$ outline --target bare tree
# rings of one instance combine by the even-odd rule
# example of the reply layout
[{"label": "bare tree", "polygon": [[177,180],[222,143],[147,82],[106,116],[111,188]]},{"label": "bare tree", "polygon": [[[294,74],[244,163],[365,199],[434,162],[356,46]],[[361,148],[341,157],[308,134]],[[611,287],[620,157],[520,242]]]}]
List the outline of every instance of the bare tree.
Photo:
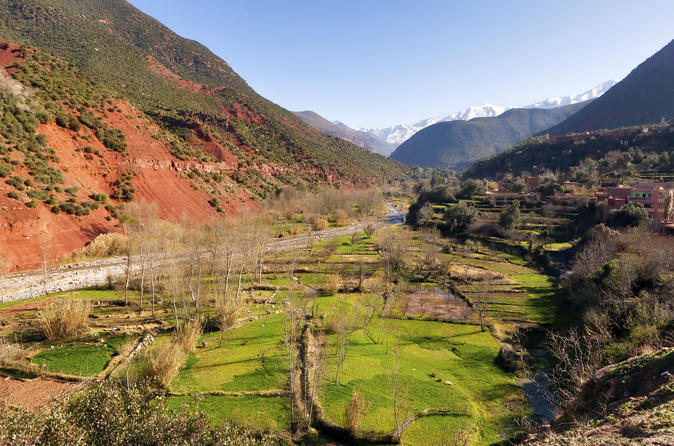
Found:
[{"label": "bare tree", "polygon": [[352,336],[358,326],[358,321],[360,318],[357,308],[353,307],[350,308],[346,305],[344,305],[332,314],[333,320],[336,335],[337,335],[336,355],[337,361],[335,382],[339,385],[339,380],[341,368],[346,359]]},{"label": "bare tree", "polygon": [[377,342],[368,332],[368,328],[380,306],[382,300],[380,296],[376,294],[365,294],[360,297],[360,303],[363,308],[362,326],[364,333],[372,342],[376,344]]},{"label": "bare tree", "polygon": [[43,290],[44,294],[47,294],[47,286],[49,281],[48,268],[48,259],[47,252],[49,240],[50,239],[49,234],[46,223],[39,232],[39,241],[42,257],[43,279]]}]

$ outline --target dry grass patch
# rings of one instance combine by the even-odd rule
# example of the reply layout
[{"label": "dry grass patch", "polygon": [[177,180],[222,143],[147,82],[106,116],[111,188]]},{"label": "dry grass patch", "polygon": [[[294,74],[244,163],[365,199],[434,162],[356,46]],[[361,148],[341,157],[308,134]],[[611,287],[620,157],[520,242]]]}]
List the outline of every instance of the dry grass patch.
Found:
[{"label": "dry grass patch", "polygon": [[55,301],[39,312],[35,320],[35,328],[45,339],[50,340],[67,338],[83,330],[88,324],[88,318],[92,308],[91,302],[87,300],[65,298]]},{"label": "dry grass patch", "polygon": [[140,376],[146,378],[156,381],[167,388],[176,375],[185,358],[186,354],[181,345],[177,343],[164,343],[150,347],[142,352],[139,356]]},{"label": "dry grass patch", "polygon": [[338,293],[341,286],[343,282],[341,277],[337,274],[330,274],[324,276],[320,284],[320,290],[325,294],[330,295],[334,295]]},{"label": "dry grass patch", "polygon": [[21,359],[25,356],[25,351],[21,345],[5,341],[6,340],[0,340],[0,365],[6,365],[12,362],[17,361]]},{"label": "dry grass patch", "polygon": [[177,330],[174,341],[182,350],[186,354],[193,352],[196,347],[196,343],[203,333],[203,322],[199,319],[190,319],[181,327]]},{"label": "dry grass patch", "polygon": [[83,261],[93,259],[98,259],[110,257],[120,256],[126,253],[128,239],[124,234],[118,233],[108,233],[99,235],[92,241],[73,255],[70,260],[75,261]]}]

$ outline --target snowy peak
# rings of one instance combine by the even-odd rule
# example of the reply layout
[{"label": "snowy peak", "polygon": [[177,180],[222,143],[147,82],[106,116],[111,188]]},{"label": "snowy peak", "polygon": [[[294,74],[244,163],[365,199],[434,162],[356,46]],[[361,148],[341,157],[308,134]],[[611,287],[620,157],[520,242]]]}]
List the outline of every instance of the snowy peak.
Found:
[{"label": "snowy peak", "polygon": [[581,94],[563,97],[554,97],[548,98],[543,101],[535,103],[523,108],[553,108],[578,103],[597,98],[602,95],[617,83],[619,81],[611,79]]},{"label": "snowy peak", "polygon": [[[422,129],[439,122],[461,120],[470,120],[475,118],[494,117],[516,107],[485,104],[477,106],[471,106],[467,108],[440,118],[429,118],[413,124],[399,124],[391,127],[368,129],[358,127],[357,131],[369,134],[390,144],[398,146]],[[546,109],[579,103],[599,97],[619,81],[609,80],[583,93],[571,96],[561,97],[551,97],[539,102],[519,108],[537,108]]]}]

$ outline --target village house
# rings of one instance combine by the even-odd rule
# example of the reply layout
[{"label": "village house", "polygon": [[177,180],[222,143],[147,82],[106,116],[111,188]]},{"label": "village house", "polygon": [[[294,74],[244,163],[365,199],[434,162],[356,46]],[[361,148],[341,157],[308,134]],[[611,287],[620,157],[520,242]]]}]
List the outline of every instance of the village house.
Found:
[{"label": "village house", "polygon": [[596,198],[600,201],[604,201],[605,205],[603,208],[603,219],[605,220],[611,210],[620,208],[628,202],[638,202],[642,204],[652,219],[663,223],[672,218],[672,208],[674,201],[674,188],[671,184],[657,183],[641,183],[634,186],[600,187],[596,193]]}]

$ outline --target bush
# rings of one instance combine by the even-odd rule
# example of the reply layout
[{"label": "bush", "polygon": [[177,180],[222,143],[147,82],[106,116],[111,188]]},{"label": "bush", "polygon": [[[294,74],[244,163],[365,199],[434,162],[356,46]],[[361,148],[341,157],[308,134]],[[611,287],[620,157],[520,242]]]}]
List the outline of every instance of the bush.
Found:
[{"label": "bush", "polygon": [[93,385],[67,399],[62,398],[43,410],[32,411],[12,408],[0,403],[0,444],[10,446],[33,444],[81,446],[134,445],[187,445],[220,446],[231,445],[246,446],[287,444],[274,434],[256,432],[227,422],[214,428],[210,420],[201,412],[191,410],[175,411],[166,409],[166,394],[142,383],[124,387],[112,381]]},{"label": "bush", "polygon": [[362,394],[354,390],[352,393],[352,398],[345,408],[346,426],[354,435],[358,433],[364,413],[368,406],[368,402],[363,398]]},{"label": "bush", "polygon": [[37,200],[33,199],[26,203],[26,206],[30,208],[37,208],[39,204],[39,203]]},{"label": "bush", "polygon": [[335,224],[340,227],[349,225],[351,221],[346,211],[342,209],[337,209],[334,213],[333,219]]},{"label": "bush", "polygon": [[311,215],[307,217],[307,223],[309,223],[312,227],[312,229],[317,231],[319,230],[323,230],[327,229],[328,225],[328,221],[326,217],[318,215]]},{"label": "bush", "polygon": [[323,277],[320,287],[322,292],[328,295],[334,295],[338,293],[340,288],[342,284],[342,278],[337,274],[331,274]]},{"label": "bush", "polygon": [[241,312],[240,306],[232,299],[220,299],[216,305],[216,311],[214,316],[215,322],[220,331],[224,331],[233,327],[236,323]]},{"label": "bush", "polygon": [[12,191],[6,194],[8,198],[15,200],[18,200],[19,198],[18,192]]},{"label": "bush", "polygon": [[478,211],[473,207],[465,205],[461,203],[446,209],[444,216],[445,226],[449,233],[458,233],[466,231],[469,226],[476,221],[479,215]]},{"label": "bush", "polygon": [[123,233],[111,233],[101,234],[73,255],[73,260],[79,261],[89,259],[97,259],[118,256],[125,254],[127,247],[127,238]]},{"label": "bush", "polygon": [[607,220],[607,226],[614,228],[622,228],[632,226],[632,227],[639,226],[649,220],[649,216],[648,213],[641,203],[630,201],[619,209],[614,209],[609,212]]},{"label": "bush", "polygon": [[92,308],[91,302],[86,300],[67,298],[62,298],[49,305],[45,309],[41,310],[35,320],[37,330],[46,340],[62,339],[73,335],[85,328],[88,324],[88,317]]},{"label": "bush", "polygon": [[8,176],[12,173],[14,169],[12,165],[3,161],[0,161],[0,178],[4,178]]},{"label": "bush", "polygon": [[25,352],[23,348],[20,344],[13,343],[0,339],[0,365],[6,365],[10,363],[21,359],[25,356]]},{"label": "bush", "polygon": [[486,189],[484,182],[480,180],[474,179],[468,179],[462,182],[460,191],[458,195],[460,199],[461,198],[466,199],[470,199],[477,195],[482,195],[485,193]]},{"label": "bush", "polygon": [[73,131],[78,133],[81,128],[81,124],[79,120],[75,117],[71,115],[69,115],[68,120],[68,128]]},{"label": "bush", "polygon": [[520,219],[521,215],[520,206],[518,201],[515,201],[505,208],[503,210],[500,215],[499,224],[502,228],[507,229],[512,229],[516,226]]},{"label": "bush", "polygon": [[140,376],[155,382],[165,387],[168,387],[178,371],[186,355],[185,351],[181,345],[177,343],[162,343],[150,347],[141,352],[139,356]]},{"label": "bush", "polygon": [[174,339],[176,344],[180,346],[185,354],[193,352],[196,347],[196,343],[203,333],[203,324],[201,320],[197,319],[190,319],[181,327],[177,331]]}]

